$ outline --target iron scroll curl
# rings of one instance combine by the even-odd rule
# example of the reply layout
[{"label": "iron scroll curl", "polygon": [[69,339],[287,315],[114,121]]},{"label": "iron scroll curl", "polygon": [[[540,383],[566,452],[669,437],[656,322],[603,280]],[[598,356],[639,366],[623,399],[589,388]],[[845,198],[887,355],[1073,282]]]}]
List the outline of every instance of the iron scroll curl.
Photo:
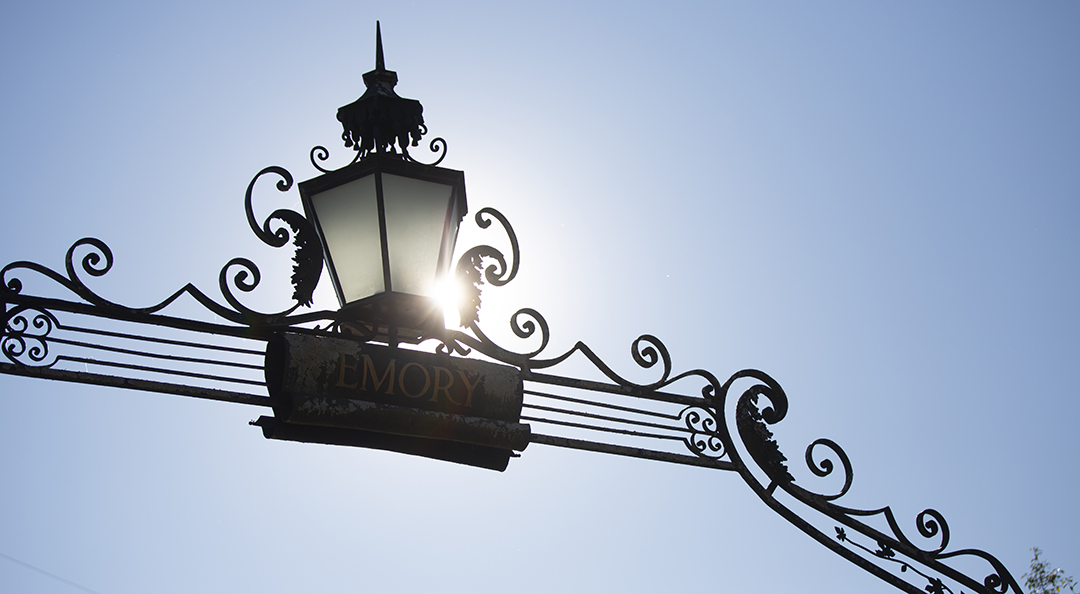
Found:
[{"label": "iron scroll curl", "polygon": [[[317,145],[311,149],[309,156],[310,162],[314,168],[322,173],[330,173],[337,170],[323,167],[321,164],[329,159],[329,150],[321,145]],[[343,168],[352,165],[359,161],[362,155],[359,151],[356,151],[351,161],[340,168]]]},{"label": "iron scroll curl", "polygon": [[[435,154],[437,158],[432,163],[425,163],[417,160],[407,153],[404,155],[408,160],[417,163],[430,166],[437,166],[445,159],[447,152],[447,141],[441,137],[435,137],[428,145],[430,151]],[[422,128],[426,134],[426,125]]]},{"label": "iron scroll curl", "polygon": [[[311,305],[314,292],[322,272],[323,263],[322,248],[313,225],[301,214],[289,209],[277,209],[267,216],[261,227],[257,222],[252,205],[252,193],[256,183],[263,175],[274,174],[280,178],[275,187],[281,192],[287,192],[293,187],[293,176],[285,169],[278,166],[271,166],[263,169],[251,180],[245,193],[245,213],[250,227],[257,237],[269,246],[277,248],[286,245],[292,235],[295,248],[292,281],[296,306],[278,315],[287,315],[301,305]],[[254,285],[249,287],[241,281],[246,280],[246,275],[235,277],[236,287],[246,292],[252,290],[258,283],[258,270],[254,263],[244,259],[235,259],[225,266],[239,265],[249,269],[254,279]],[[254,313],[239,305],[228,290],[223,269],[221,287],[226,297],[237,310],[250,314]],[[276,221],[281,223],[274,228],[271,223]]]},{"label": "iron scroll curl", "polygon": [[50,311],[29,307],[22,306],[13,308],[4,314],[3,335],[0,341],[0,350],[10,360],[26,366],[51,366],[56,360],[50,361],[49,338],[54,329],[60,326],[55,316]]},{"label": "iron scroll curl", "polygon": [[[485,282],[497,287],[506,285],[516,277],[520,263],[520,250],[515,232],[507,219],[501,212],[489,207],[478,210],[474,217],[476,225],[481,229],[487,229],[491,227],[493,220],[498,220],[510,243],[511,257],[509,266],[503,252],[497,248],[486,244],[478,245],[467,250],[459,257],[455,270],[455,275],[465,295],[458,308],[462,326],[470,328],[480,336],[484,335],[478,326],[482,287]],[[541,350],[547,345],[547,325],[536,311],[524,309],[515,314],[511,323],[517,336],[524,338],[531,336],[536,323],[540,324],[544,338]],[[535,322],[526,322],[526,326],[517,326],[516,321],[522,313],[532,318]],[[485,267],[485,262],[494,261]]]}]

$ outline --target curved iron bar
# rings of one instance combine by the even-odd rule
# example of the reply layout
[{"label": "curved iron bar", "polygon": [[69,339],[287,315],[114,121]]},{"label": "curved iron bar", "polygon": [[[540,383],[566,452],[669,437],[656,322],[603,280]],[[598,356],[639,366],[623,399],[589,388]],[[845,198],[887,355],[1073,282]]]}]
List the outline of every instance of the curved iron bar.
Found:
[{"label": "curved iron bar", "polygon": [[[457,342],[497,360],[523,368],[528,367],[529,361],[547,347],[550,337],[548,325],[542,315],[530,308],[524,308],[514,313],[510,321],[511,329],[516,336],[523,339],[530,338],[539,328],[541,344],[537,349],[524,353],[517,353],[506,349],[498,345],[484,334],[476,322],[471,323],[467,328],[475,333],[476,337],[460,332],[455,331],[447,335],[446,339]],[[519,323],[519,318],[524,315],[530,317],[523,323]]]},{"label": "curved iron bar", "polygon": [[[494,286],[504,286],[516,277],[520,263],[520,251],[516,235],[505,216],[494,208],[486,207],[479,210],[474,217],[476,223],[482,230],[491,227],[492,219],[498,220],[507,236],[511,246],[511,262],[509,268],[503,251],[489,245],[478,245],[461,254],[455,269],[455,273],[462,283],[466,296],[459,308],[459,312],[463,326],[472,327],[478,321],[481,298],[482,285],[485,281]],[[485,259],[496,261],[484,268]],[[474,332],[479,332],[479,328],[473,328]]]},{"label": "curved iron bar", "polygon": [[813,452],[818,445],[822,445],[830,449],[839,458],[844,469],[844,484],[839,493],[831,496],[819,495],[824,499],[832,501],[839,498],[846,494],[850,488],[853,478],[853,473],[850,461],[844,451],[834,441],[824,438],[819,438],[808,446],[805,453],[806,466],[818,477],[825,477],[831,474],[834,468],[832,460],[827,458],[818,463],[814,461]]},{"label": "curved iron bar", "polygon": [[[447,141],[441,137],[437,137],[432,139],[428,146],[429,150],[437,155],[436,160],[430,163],[425,163],[417,160],[408,152],[405,147],[402,151],[403,157],[407,160],[419,164],[431,166],[437,166],[445,159],[447,152]],[[428,131],[426,125],[420,124],[420,131],[421,136],[425,135]],[[417,146],[418,142],[414,141],[413,146]]]},{"label": "curved iron bar", "polygon": [[[309,159],[313,167],[322,173],[330,173],[337,170],[325,168],[319,164],[329,159],[329,150],[321,145],[317,145],[310,150]],[[343,169],[358,162],[365,154],[358,150],[354,150],[354,155],[351,161],[338,169]]]},{"label": "curved iron bar", "polygon": [[[295,248],[293,272],[291,279],[294,289],[293,299],[298,303],[292,309],[276,314],[260,314],[266,317],[287,315],[301,305],[311,305],[313,294],[322,272],[323,260],[322,249],[313,225],[302,214],[286,209],[278,209],[272,212],[259,227],[253,211],[251,196],[256,182],[265,174],[275,174],[281,178],[275,185],[280,192],[288,192],[293,184],[292,175],[283,167],[271,166],[263,169],[251,180],[245,193],[245,212],[251,230],[266,244],[276,248],[284,246],[289,240],[291,229]],[[224,282],[225,270],[236,263],[249,268],[254,279],[254,285],[245,284],[246,275],[238,275],[235,280],[238,288],[246,292],[252,290],[258,284],[259,274],[254,264],[247,260],[235,259],[224,267],[221,274],[221,288],[226,297],[237,310],[249,315],[259,315],[241,306],[233,299]],[[278,225],[275,230],[271,225],[271,221],[279,221],[287,226]]]}]

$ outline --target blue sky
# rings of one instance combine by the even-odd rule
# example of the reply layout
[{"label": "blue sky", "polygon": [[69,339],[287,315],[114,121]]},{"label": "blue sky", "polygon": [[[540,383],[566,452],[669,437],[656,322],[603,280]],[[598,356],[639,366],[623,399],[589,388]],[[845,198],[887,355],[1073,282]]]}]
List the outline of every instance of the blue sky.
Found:
[{"label": "blue sky", "polygon": [[[723,378],[743,368],[763,369],[783,385],[792,401],[788,419],[774,432],[791,459],[817,436],[840,442],[855,465],[854,507],[893,506],[904,522],[931,506],[948,518],[955,548],[978,547],[996,555],[1020,578],[1036,545],[1070,573],[1080,573],[1079,517],[1075,510],[1078,399],[1073,379],[1080,352],[1080,110],[1080,8],[1074,3],[669,3],[260,3],[224,2],[179,4],[38,2],[0,5],[0,174],[6,182],[0,261],[33,260],[58,269],[71,242],[92,235],[111,245],[118,263],[94,288],[133,307],[157,302],[188,281],[214,292],[220,266],[236,255],[252,258],[269,274],[256,298],[269,309],[288,300],[287,263],[253,238],[243,217],[243,191],[265,165],[284,165],[300,180],[315,176],[307,152],[318,144],[344,155],[334,111],[363,92],[361,75],[373,66],[374,20],[382,21],[387,67],[399,73],[399,94],[423,101],[430,133],[450,142],[446,166],[465,171],[471,210],[493,205],[511,218],[523,247],[519,280],[486,295],[480,321],[502,337],[507,313],[525,305],[543,312],[552,327],[553,353],[584,340],[616,369],[632,373],[628,344],[643,332],[665,340],[677,370],[704,368]],[[853,591],[889,591],[888,586],[834,555],[773,514],[732,474],[532,446],[502,474],[379,452],[265,441],[247,422],[261,412],[241,406],[3,376],[0,387],[0,551],[101,592],[454,592]],[[0,559],[0,591],[63,593],[76,590]],[[271,207],[299,207],[296,194],[282,198]]]}]

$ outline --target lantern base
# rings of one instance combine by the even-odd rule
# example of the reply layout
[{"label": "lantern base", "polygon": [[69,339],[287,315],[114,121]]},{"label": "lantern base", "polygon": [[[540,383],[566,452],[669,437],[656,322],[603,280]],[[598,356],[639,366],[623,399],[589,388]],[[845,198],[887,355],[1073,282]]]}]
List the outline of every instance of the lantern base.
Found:
[{"label": "lantern base", "polygon": [[[398,292],[386,292],[347,304],[340,309],[340,316],[344,327],[370,340],[388,340],[392,342],[418,343],[423,340],[440,336],[445,327],[443,311],[434,298]],[[356,326],[349,323],[355,320]]]}]

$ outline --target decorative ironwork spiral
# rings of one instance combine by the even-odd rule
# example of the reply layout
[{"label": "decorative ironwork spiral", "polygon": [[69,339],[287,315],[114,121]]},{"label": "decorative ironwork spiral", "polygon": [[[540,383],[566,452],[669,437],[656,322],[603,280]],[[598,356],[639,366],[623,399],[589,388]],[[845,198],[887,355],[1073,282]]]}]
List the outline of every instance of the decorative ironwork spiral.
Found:
[{"label": "decorative ironwork spiral", "polygon": [[359,151],[353,151],[353,158],[346,164],[336,169],[328,169],[323,167],[320,163],[328,160],[329,156],[329,150],[321,145],[317,145],[310,150],[309,157],[310,163],[315,169],[323,173],[329,173],[352,165],[359,161],[364,154]]},{"label": "decorative ironwork spiral", "polygon": [[502,286],[513,280],[517,275],[520,263],[520,252],[516,234],[504,215],[493,208],[486,207],[479,210],[475,215],[474,219],[478,227],[482,229],[488,229],[494,220],[499,221],[511,244],[511,262],[509,267],[502,251],[489,245],[480,245],[467,250],[459,259],[457,267],[459,273],[465,266],[470,266],[480,269],[485,258],[496,261],[483,269],[484,280],[495,286]]},{"label": "decorative ironwork spiral", "polygon": [[[412,156],[407,150],[403,150],[404,158],[409,161],[420,164],[430,166],[437,166],[445,159],[447,152],[447,142],[441,137],[435,137],[429,144],[429,150],[438,156],[435,161],[428,163],[419,161]],[[421,125],[422,134],[426,134],[427,130],[426,125]]]},{"label": "decorative ironwork spiral", "polygon": [[[113,262],[112,252],[105,243],[95,238],[83,238],[73,243],[65,255],[65,265],[66,277],[48,268],[33,262],[19,261],[8,264],[0,273],[5,292],[20,293],[23,288],[22,282],[15,275],[18,270],[29,270],[40,274],[56,282],[92,305],[123,310],[128,308],[100,297],[92,291],[84,284],[79,275],[79,269],[92,277],[102,277],[112,268]],[[83,248],[89,248],[76,267],[76,253],[84,252]]]},{"label": "decorative ironwork spiral", "polygon": [[850,461],[843,449],[830,439],[820,438],[810,444],[805,450],[805,460],[809,469],[818,477],[828,477],[834,469],[834,462],[828,457],[815,464],[813,453],[818,446],[827,447],[840,461],[844,471],[844,483],[838,494],[830,495],[818,495],[826,500],[835,500],[846,494],[850,488],[853,480],[853,473]]},{"label": "decorative ironwork spiral", "polygon": [[111,270],[114,262],[111,250],[104,242],[95,238],[84,238],[75,242],[69,249],[65,258],[65,267],[73,288],[77,294],[93,303],[96,298],[102,306],[103,300],[87,288],[79,277],[78,269],[74,264],[74,259],[79,248],[87,247],[91,248],[81,259],[81,269],[92,277],[101,277]]},{"label": "decorative ironwork spiral", "polygon": [[772,482],[770,491],[779,485],[787,485],[794,481],[785,463],[787,459],[780,449],[768,427],[770,420],[776,417],[775,409],[768,407],[759,410],[757,403],[760,395],[770,396],[766,388],[759,383],[745,391],[738,401],[736,411],[736,427],[743,444],[753,460],[766,474]]},{"label": "decorative ironwork spiral", "polygon": [[[544,317],[535,310],[528,308],[523,308],[514,313],[511,317],[510,324],[515,335],[523,339],[527,339],[533,336],[539,327],[541,343],[539,347],[526,355],[531,357],[545,350],[548,344],[550,337],[549,327]],[[522,322],[523,315],[527,318]]]},{"label": "decorative ironwork spiral", "polygon": [[[266,218],[261,226],[257,222],[252,205],[252,193],[257,181],[264,175],[272,174],[281,177],[275,186],[281,192],[287,192],[292,188],[293,180],[292,175],[282,167],[272,166],[263,169],[251,180],[245,193],[245,211],[250,228],[263,242],[272,247],[282,247],[289,241],[291,232],[295,249],[292,282],[294,289],[293,299],[297,302],[296,306],[274,316],[286,316],[301,305],[310,305],[322,271],[323,261],[322,249],[313,226],[303,215],[288,209],[279,209],[274,211]],[[226,298],[232,304],[226,283],[222,282],[221,286]],[[237,306],[237,310],[247,315],[254,313]],[[255,272],[256,277],[258,272],[254,264],[247,261]],[[281,223],[274,229],[272,225],[274,221]]]},{"label": "decorative ironwork spiral", "polygon": [[[547,322],[538,311],[528,308],[522,308],[513,314],[509,322],[514,335],[523,339],[531,338],[538,330],[540,334],[540,346],[532,351],[521,353],[512,351],[496,344],[481,329],[477,323],[473,322],[468,328],[477,336],[474,338],[459,332],[448,333],[447,338],[463,344],[500,361],[519,366],[530,366],[534,363],[533,358],[547,347],[550,337],[550,333]],[[522,320],[523,315],[526,319]]]},{"label": "decorative ironwork spiral", "polygon": [[113,256],[111,251],[105,243],[95,238],[84,238],[72,245],[67,255],[65,262],[69,278],[77,281],[77,272],[72,260],[77,248],[85,246],[91,246],[93,250],[85,254],[81,261],[81,267],[88,274],[95,277],[100,277],[104,275],[113,267]]},{"label": "decorative ironwork spiral", "polygon": [[725,456],[726,450],[721,436],[718,432],[720,425],[715,412],[713,410],[701,407],[691,406],[683,410],[680,415],[686,425],[693,433],[685,439],[686,447],[696,454],[705,458],[718,459]]},{"label": "decorative ironwork spiral", "polygon": [[[493,208],[486,207],[479,210],[474,217],[476,224],[482,229],[490,228],[493,220],[499,221],[510,242],[511,250],[511,262],[509,267],[502,251],[489,245],[478,245],[464,252],[459,259],[455,269],[455,274],[461,283],[463,290],[466,294],[460,306],[461,324],[466,327],[474,326],[478,321],[481,302],[481,286],[485,281],[494,286],[504,286],[516,277],[520,261],[520,252],[516,235],[505,216]],[[485,259],[495,261],[485,268]]]},{"label": "decorative ironwork spiral", "polygon": [[654,383],[643,386],[647,389],[659,388],[667,383],[672,370],[672,365],[670,355],[666,347],[659,339],[654,336],[646,334],[641,336],[634,340],[631,346],[631,353],[634,361],[642,368],[651,368],[661,361],[663,362],[661,377]]},{"label": "decorative ironwork spiral", "polygon": [[51,366],[53,362],[45,363],[49,357],[48,337],[59,324],[55,317],[49,312],[43,310],[26,308],[14,308],[5,314],[6,320],[0,349],[13,363],[31,366]]},{"label": "decorative ironwork spiral", "polygon": [[[935,510],[931,509],[925,509],[916,516],[916,524],[919,534],[925,538],[929,539],[934,537],[940,533],[940,540],[938,546],[934,548],[926,549],[917,546],[922,551],[933,554],[940,553],[945,550],[948,545],[950,536],[948,525],[943,516]],[[904,542],[908,542],[901,532],[897,536]]]}]

